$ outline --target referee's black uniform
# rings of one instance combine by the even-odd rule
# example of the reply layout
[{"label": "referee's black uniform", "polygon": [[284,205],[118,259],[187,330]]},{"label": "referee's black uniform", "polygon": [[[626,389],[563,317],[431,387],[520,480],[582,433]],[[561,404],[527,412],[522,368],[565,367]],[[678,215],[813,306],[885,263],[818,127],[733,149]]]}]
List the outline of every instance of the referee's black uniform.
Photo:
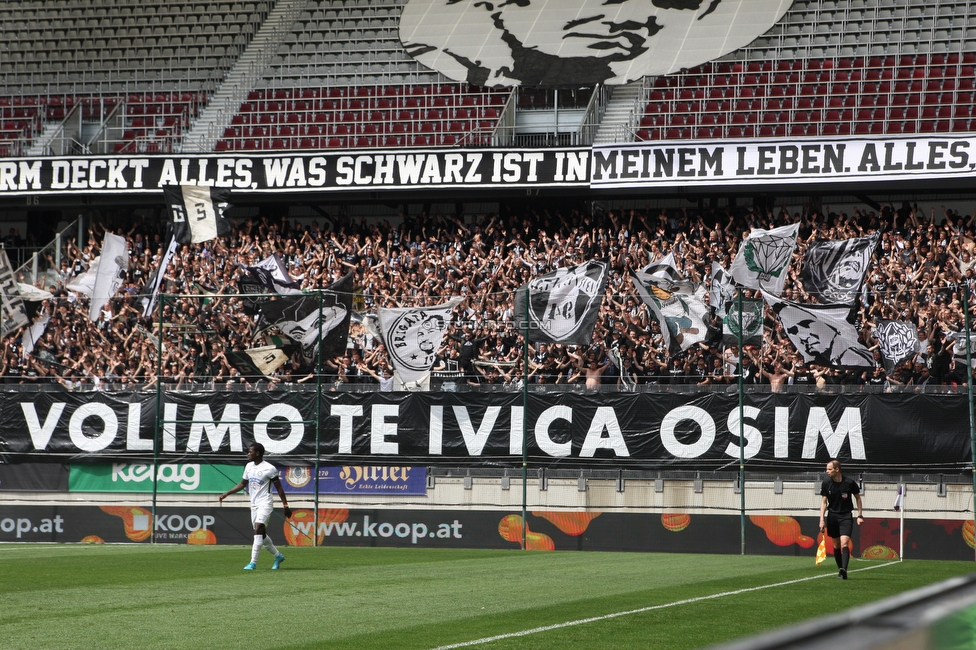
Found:
[{"label": "referee's black uniform", "polygon": [[820,495],[827,499],[827,509],[825,515],[826,535],[835,540],[833,552],[839,569],[839,577],[846,579],[850,550],[846,545],[840,549],[839,538],[843,536],[850,538],[853,532],[853,511],[855,503],[855,496],[860,494],[859,484],[854,480],[842,476],[840,481],[835,481],[831,478],[824,480],[821,487]]}]

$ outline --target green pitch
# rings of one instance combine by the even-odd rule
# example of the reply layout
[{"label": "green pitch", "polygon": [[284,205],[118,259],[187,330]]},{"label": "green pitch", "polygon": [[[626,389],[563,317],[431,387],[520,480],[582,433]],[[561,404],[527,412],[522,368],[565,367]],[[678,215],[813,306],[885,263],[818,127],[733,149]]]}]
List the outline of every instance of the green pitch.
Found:
[{"label": "green pitch", "polygon": [[[434,648],[549,626],[554,628],[472,646],[491,650],[521,648],[698,648],[872,601],[973,570],[973,563],[920,561],[888,564],[853,560],[850,581],[837,580],[831,557],[819,570],[811,558],[701,555],[398,549],[312,548],[281,547],[288,558],[279,571],[270,571],[272,556],[263,550],[256,572],[243,572],[251,549],[242,547],[0,545],[0,646],[7,648],[269,648],[348,649]],[[705,597],[757,587],[763,588],[712,598]]]}]

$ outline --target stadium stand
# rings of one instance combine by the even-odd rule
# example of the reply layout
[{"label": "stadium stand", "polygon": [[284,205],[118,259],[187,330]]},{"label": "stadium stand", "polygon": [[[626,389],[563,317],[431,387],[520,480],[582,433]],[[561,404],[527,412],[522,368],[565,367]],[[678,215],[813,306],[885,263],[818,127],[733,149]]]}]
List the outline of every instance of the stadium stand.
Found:
[{"label": "stadium stand", "polygon": [[[145,152],[355,148],[385,146],[459,146],[510,143],[517,113],[536,109],[509,90],[478,88],[453,82],[411,60],[398,41],[397,20],[405,0],[296,0],[205,3],[186,0],[161,6],[132,0],[88,2],[61,0],[56,4],[17,0],[0,7],[0,155],[24,154],[43,132],[41,153],[71,153],[71,147],[50,147],[51,140],[76,140],[75,150]],[[801,0],[767,33],[748,46],[717,61],[685,71],[595,93],[583,119],[601,120],[615,97],[628,97],[622,125],[604,125],[599,141],[964,132],[972,129],[976,59],[976,14],[965,1],[848,0],[817,2]],[[75,109],[80,111],[81,128],[70,128]],[[215,111],[201,119],[201,110],[211,102]],[[262,28],[270,32],[266,39],[254,38]]]}]

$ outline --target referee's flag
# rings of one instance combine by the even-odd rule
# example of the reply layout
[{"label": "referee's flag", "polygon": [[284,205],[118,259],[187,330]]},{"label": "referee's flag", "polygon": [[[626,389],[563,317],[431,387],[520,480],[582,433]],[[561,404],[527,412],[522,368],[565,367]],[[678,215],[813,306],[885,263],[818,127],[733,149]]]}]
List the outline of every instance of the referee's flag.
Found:
[{"label": "referee's flag", "polygon": [[821,533],[820,537],[820,541],[817,549],[816,556],[816,565],[819,567],[826,558],[826,537],[825,533]]}]

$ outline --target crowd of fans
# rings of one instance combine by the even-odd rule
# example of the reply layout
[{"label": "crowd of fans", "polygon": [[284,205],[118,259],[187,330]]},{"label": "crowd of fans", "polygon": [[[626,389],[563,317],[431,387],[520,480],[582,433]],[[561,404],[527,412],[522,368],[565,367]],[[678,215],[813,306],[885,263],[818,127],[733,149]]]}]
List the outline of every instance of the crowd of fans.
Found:
[{"label": "crowd of fans", "polygon": [[[358,312],[367,313],[382,307],[435,305],[463,295],[438,353],[433,375],[450,378],[455,385],[522,385],[522,339],[513,324],[514,291],[538,274],[594,259],[610,260],[611,272],[590,347],[532,344],[529,351],[529,383],[629,388],[645,385],[732,385],[741,373],[748,384],[767,384],[773,391],[789,386],[962,386],[971,374],[953,358],[948,333],[964,331],[961,288],[976,286],[976,216],[906,203],[837,213],[819,205],[791,211],[786,206],[703,209],[631,209],[589,213],[582,208],[554,214],[543,209],[513,216],[402,215],[392,223],[337,218],[300,225],[282,217],[261,216],[236,222],[231,236],[179,248],[164,278],[162,311],[143,317],[145,286],[165,253],[165,224],[142,221],[121,228],[94,224],[83,248],[67,243],[60,266],[37,280],[53,292],[34,319],[50,314],[47,328],[28,354],[20,332],[5,339],[1,373],[6,383],[57,382],[69,388],[112,389],[153,386],[158,380],[177,387],[237,385],[273,389],[284,384],[322,381],[343,390],[367,383],[389,391],[393,385],[391,367],[382,343],[355,317],[346,354],[324,361],[321,377],[295,355],[269,378],[246,377],[228,358],[228,351],[256,347],[271,340],[256,338],[257,323],[236,294],[245,267],[277,253],[304,290],[323,288],[354,271]],[[807,244],[818,239],[843,239],[881,232],[861,299],[851,312],[863,344],[873,350],[879,366],[860,373],[805,365],[774,315],[767,311],[763,344],[745,349],[741,369],[736,346],[723,345],[719,318],[714,337],[674,355],[663,346],[659,324],[635,292],[630,276],[672,252],[678,268],[691,281],[708,282],[712,261],[728,269],[744,237],[754,228],[769,228],[800,222],[798,244],[783,298],[812,304],[797,280]],[[86,270],[98,254],[105,227],[129,241],[130,265],[124,286],[94,322],[89,319],[87,298],[66,288],[73,278]],[[887,374],[871,330],[880,318],[916,323],[920,342],[917,356]]]}]

